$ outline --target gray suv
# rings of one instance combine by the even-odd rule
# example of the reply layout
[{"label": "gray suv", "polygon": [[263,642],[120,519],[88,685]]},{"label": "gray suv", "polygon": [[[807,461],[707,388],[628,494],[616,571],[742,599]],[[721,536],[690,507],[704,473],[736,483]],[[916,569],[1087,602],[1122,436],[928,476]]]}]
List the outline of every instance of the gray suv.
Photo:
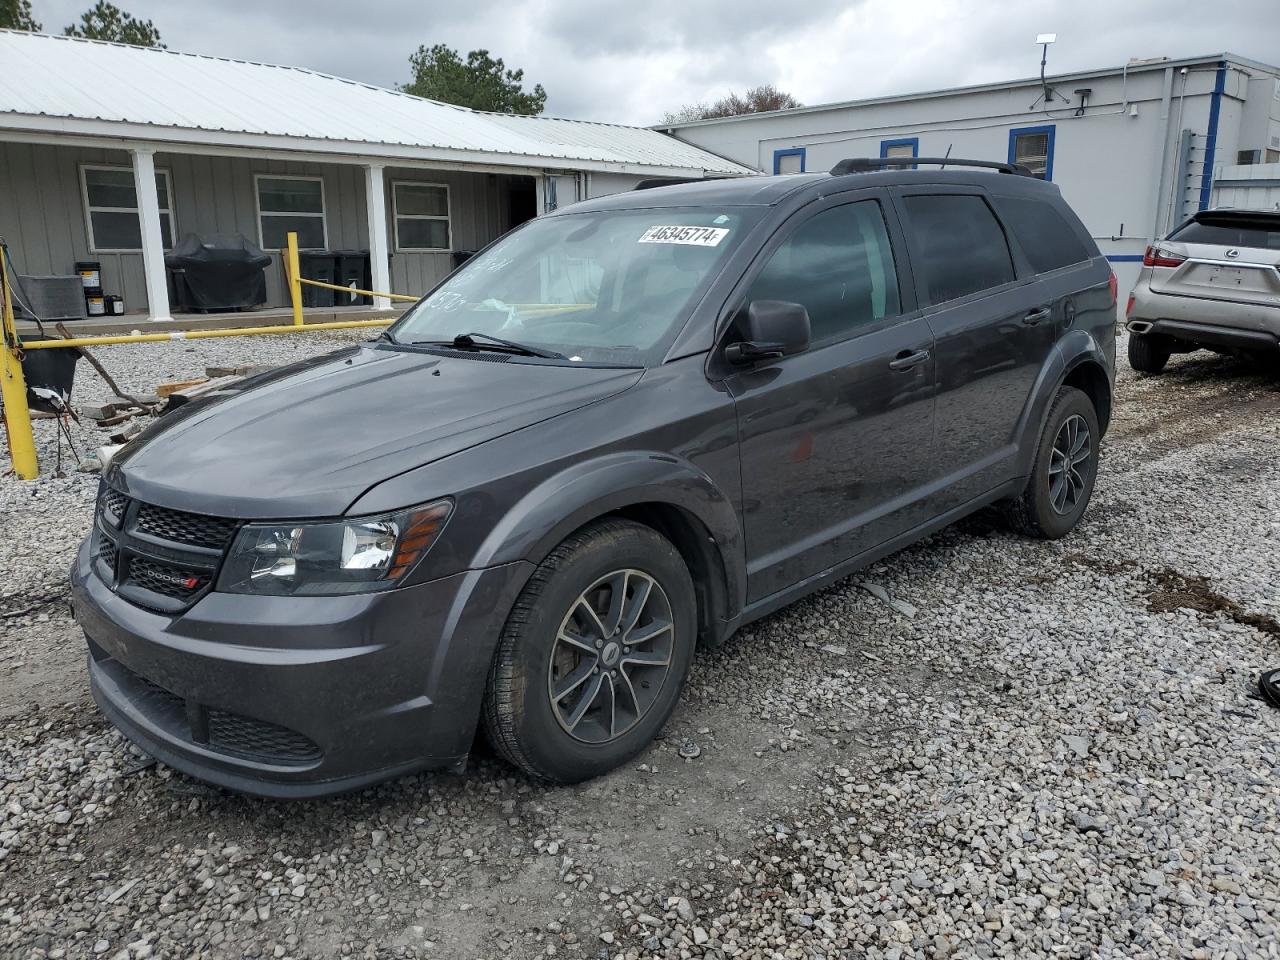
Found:
[{"label": "gray suv", "polygon": [[694,650],[990,504],[1002,504],[1018,529],[1052,539],[1070,532],[1086,508],[1113,403],[1115,278],[1057,189],[1013,165],[913,158],[907,161],[844,160],[831,173],[673,185],[579,203],[509,232],[441,283],[378,339],[275,371],[167,416],[121,450],[104,475],[93,528],[72,569],[73,609],[88,639],[90,686],[104,713],[142,749],[174,767],[228,788],[281,798],[324,795],[425,768],[462,768],[481,726],[501,756],[533,777],[576,782],[612,769],[645,748],[673,712]]},{"label": "gray suv", "polygon": [[1225,210],[1201,211],[1146,251],[1140,275],[1126,307],[1130,365],[1138,372],[1160,373],[1173,353],[1183,353],[1205,348],[1224,353],[1251,355],[1273,364],[1280,359],[1280,212]]}]

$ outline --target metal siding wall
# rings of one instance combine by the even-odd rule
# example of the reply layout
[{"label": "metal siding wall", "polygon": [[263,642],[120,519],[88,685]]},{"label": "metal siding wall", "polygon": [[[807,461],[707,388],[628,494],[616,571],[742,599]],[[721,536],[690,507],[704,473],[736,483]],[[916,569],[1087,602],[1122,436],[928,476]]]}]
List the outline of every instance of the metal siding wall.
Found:
[{"label": "metal siding wall", "polygon": [[453,250],[478,250],[507,230],[506,188],[511,178],[503,175],[454,171],[395,168],[388,167],[385,172],[392,292],[419,296],[439,283],[452,269],[451,253],[398,252],[395,248],[395,228],[392,190],[394,182],[409,181],[446,184],[449,188],[451,242]]},{"label": "metal siding wall", "polygon": [[126,152],[5,142],[0,144],[0,235],[7,240],[15,266],[21,273],[71,275],[77,260],[99,260],[105,292],[122,295],[128,309],[145,309],[146,303],[141,254],[102,254],[90,252],[80,181],[80,165],[86,163],[129,167],[130,159]]}]

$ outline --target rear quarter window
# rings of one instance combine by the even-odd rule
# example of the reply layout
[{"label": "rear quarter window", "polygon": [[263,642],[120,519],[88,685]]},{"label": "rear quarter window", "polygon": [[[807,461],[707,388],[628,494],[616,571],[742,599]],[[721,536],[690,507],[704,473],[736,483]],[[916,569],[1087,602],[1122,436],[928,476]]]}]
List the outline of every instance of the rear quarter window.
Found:
[{"label": "rear quarter window", "polygon": [[1033,269],[1039,274],[1090,260],[1092,253],[1077,230],[1052,203],[1029,198],[996,196],[993,200],[998,214],[1014,235]]}]

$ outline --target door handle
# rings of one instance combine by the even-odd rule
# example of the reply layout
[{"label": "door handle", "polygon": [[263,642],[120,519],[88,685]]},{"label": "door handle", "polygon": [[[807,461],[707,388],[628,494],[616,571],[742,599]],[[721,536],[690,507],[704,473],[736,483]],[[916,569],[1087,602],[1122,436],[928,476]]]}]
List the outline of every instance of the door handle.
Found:
[{"label": "door handle", "polygon": [[1052,311],[1050,307],[1041,307],[1030,312],[1023,317],[1022,323],[1029,326],[1033,326],[1050,317]]},{"label": "door handle", "polygon": [[930,354],[927,349],[920,349],[915,351],[901,351],[888,365],[891,370],[898,371],[905,371],[929,360]]}]

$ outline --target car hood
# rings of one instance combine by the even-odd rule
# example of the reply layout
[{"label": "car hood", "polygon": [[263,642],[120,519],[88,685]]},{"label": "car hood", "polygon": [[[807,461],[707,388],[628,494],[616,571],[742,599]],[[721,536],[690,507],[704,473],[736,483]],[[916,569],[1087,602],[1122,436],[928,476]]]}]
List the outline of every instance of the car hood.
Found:
[{"label": "car hood", "polygon": [[642,370],[522,362],[493,352],[462,358],[379,345],[363,345],[273,371],[167,415],[120,451],[109,467],[107,481],[135,498],[175,509],[245,519],[339,516],[365,490],[400,473],[621,392],[639,380]]}]

